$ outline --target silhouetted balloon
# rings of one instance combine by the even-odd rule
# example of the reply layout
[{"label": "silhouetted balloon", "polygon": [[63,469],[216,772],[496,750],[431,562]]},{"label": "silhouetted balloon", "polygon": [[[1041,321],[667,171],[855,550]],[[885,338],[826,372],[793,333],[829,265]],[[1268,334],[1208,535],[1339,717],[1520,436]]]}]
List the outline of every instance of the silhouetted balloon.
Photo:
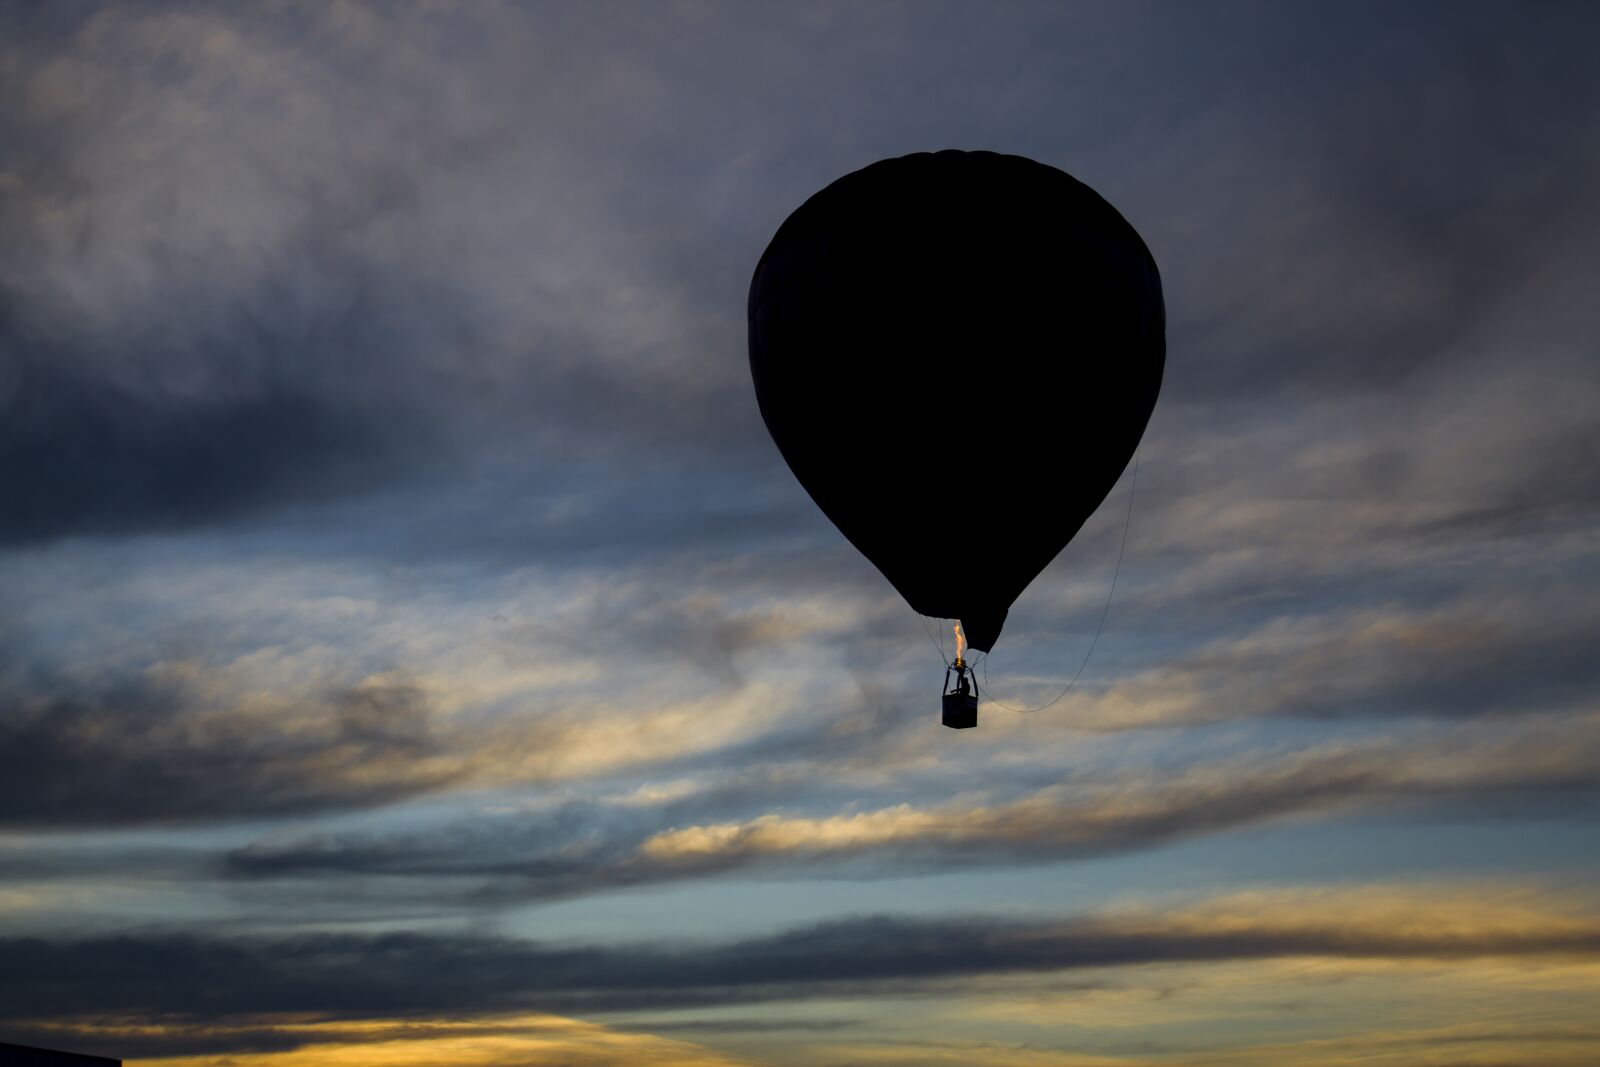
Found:
[{"label": "silhouetted balloon", "polygon": [[806,201],[780,227],[756,267],[749,296],[749,355],[757,398],[768,429],[795,475],[825,513],[920,614],[959,619],[973,648],[990,650],[1015,599],[1068,542],[1112,488],[1138,445],[1159,391],[1165,355],[1163,303],[1156,264],[1135,230],[1094,191],[1061,171],[1019,156],[943,150],[884,160],[842,177]]}]

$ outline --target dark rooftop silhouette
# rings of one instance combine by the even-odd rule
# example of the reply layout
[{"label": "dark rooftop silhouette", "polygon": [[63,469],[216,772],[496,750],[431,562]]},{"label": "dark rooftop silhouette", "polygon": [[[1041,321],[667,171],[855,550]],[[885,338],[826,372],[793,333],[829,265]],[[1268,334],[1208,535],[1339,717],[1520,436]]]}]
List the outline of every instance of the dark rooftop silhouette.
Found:
[{"label": "dark rooftop silhouette", "polygon": [[122,1060],[113,1058],[0,1042],[0,1067],[98,1067],[120,1067]]}]

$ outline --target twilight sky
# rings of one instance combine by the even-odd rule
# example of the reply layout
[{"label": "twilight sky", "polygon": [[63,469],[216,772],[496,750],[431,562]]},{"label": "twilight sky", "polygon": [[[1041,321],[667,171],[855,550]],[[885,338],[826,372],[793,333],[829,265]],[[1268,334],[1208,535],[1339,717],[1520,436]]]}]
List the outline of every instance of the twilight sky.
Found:
[{"label": "twilight sky", "polygon": [[[1600,351],[1600,6],[1574,3],[661,3],[4,3],[0,22],[0,1038],[174,1067],[669,1065],[1111,1067],[1322,1064],[1580,1067],[1600,1048]],[[777,225],[816,188],[877,158],[948,146],[1017,152],[1063,168],[1100,191],[1139,229],[1162,268],[1169,320],[1166,385],[1144,442],[1125,560],[1104,634],[1076,690],[1036,716],[984,705],[976,732],[937,725],[942,664],[919,619],[811,505],[764,433],[747,376],[744,309],[751,269]],[[1127,505],[1128,479],[1015,607],[988,669],[993,695],[1014,705],[1049,697],[1077,670],[1101,613]],[[983,523],[1024,522],[1031,501],[985,495],[984,465],[930,421],[927,454],[970,480]],[[1041,497],[1072,471],[1040,465]],[[976,415],[1003,442],[1005,410]]]}]

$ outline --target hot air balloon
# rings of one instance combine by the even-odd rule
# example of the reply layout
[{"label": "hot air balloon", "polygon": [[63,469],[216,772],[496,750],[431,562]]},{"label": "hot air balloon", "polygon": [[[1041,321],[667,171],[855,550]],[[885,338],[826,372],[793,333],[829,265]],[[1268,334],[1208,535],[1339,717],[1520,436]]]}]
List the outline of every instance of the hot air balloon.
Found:
[{"label": "hot air balloon", "polygon": [[1165,358],[1164,309],[1157,265],[1135,229],[1096,192],[1060,170],[1020,156],[951,150],[882,160],[838,179],[808,199],[780,226],[755,268],[748,301],[749,360],[760,412],[787,464],[822,511],[920,614],[960,620],[970,646],[987,653],[998,639],[1011,603],[1068,543],[1110,491],[1139,444],[1159,392]]}]

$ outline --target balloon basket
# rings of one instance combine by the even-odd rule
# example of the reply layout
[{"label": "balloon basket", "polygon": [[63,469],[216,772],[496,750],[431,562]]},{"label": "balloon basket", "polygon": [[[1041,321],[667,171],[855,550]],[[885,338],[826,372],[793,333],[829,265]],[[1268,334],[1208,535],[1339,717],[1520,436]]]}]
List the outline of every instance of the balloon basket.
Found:
[{"label": "balloon basket", "polygon": [[942,723],[946,727],[954,729],[976,728],[977,721],[978,697],[972,694],[953,694],[945,694],[942,699],[943,705]]},{"label": "balloon basket", "polygon": [[951,671],[955,671],[956,683],[954,689],[945,692],[942,698],[942,723],[945,727],[955,729],[976,728],[979,699],[974,682],[969,682],[966,665],[958,661],[953,668],[947,669],[946,688],[949,689]]}]

